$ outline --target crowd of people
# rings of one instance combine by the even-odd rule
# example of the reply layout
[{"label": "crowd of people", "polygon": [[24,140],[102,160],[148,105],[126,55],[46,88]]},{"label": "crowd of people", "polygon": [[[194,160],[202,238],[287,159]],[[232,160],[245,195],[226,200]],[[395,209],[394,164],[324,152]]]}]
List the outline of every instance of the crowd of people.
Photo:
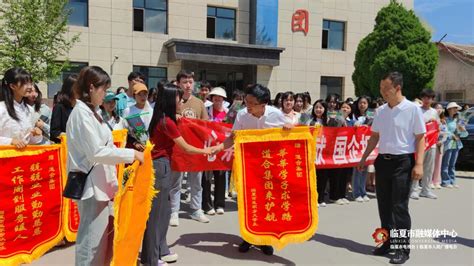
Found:
[{"label": "crowd of people", "polygon": [[[380,107],[384,105],[384,100],[363,95],[354,100],[350,98],[343,100],[336,94],[330,94],[324,99],[312,101],[309,93],[295,93],[290,91],[277,94],[274,100],[270,100],[270,91],[262,85],[253,84],[231,93],[223,87],[213,87],[206,81],[199,82],[200,86],[195,90],[194,72],[181,70],[174,81],[160,81],[155,88],[148,88],[142,73],[132,72],[128,77],[128,87],[118,87],[115,92],[110,90],[111,82],[109,75],[100,67],[90,66],[82,69],[80,73],[66,77],[51,109],[42,102],[42,95],[30,74],[22,68],[13,68],[6,71],[2,80],[0,110],[0,145],[13,145],[20,149],[30,145],[39,145],[59,142],[61,134],[66,133],[68,148],[68,172],[78,171],[89,174],[82,196],[77,202],[81,218],[76,247],[76,265],[91,264],[107,264],[110,260],[111,240],[101,236],[112,229],[109,221],[110,205],[118,186],[113,165],[119,163],[130,163],[134,160],[143,161],[143,150],[148,139],[154,144],[152,155],[156,178],[155,187],[161,191],[154,199],[143,242],[141,257],[141,264],[160,265],[177,261],[178,255],[169,250],[166,240],[168,226],[179,226],[179,214],[182,196],[182,182],[186,178],[189,191],[190,218],[203,223],[210,222],[209,216],[225,214],[226,197],[238,197],[231,185],[231,171],[192,172],[182,173],[173,171],[170,166],[173,145],[179,145],[186,153],[212,155],[224,149],[223,145],[205,148],[191,146],[182,138],[177,128],[180,117],[192,118],[234,124],[233,130],[255,128],[283,127],[290,129],[295,126],[356,127],[371,126]],[[435,94],[431,89],[423,89],[417,102],[425,123],[433,121],[439,124],[440,132],[438,142],[424,153],[422,180],[411,182],[410,199],[422,198],[437,199],[433,189],[460,187],[456,184],[455,167],[458,154],[462,146],[462,138],[466,137],[465,119],[460,112],[461,107],[453,101],[446,106],[434,102]],[[362,203],[371,200],[367,192],[375,192],[375,169],[373,165],[359,168],[317,169],[318,207],[325,207],[330,203],[345,205],[351,201]],[[114,148],[110,131],[123,128],[128,129],[127,146],[122,149]],[[247,252],[251,244],[244,242],[238,247],[241,252]],[[273,254],[273,248],[262,245],[262,251],[269,255]]]}]

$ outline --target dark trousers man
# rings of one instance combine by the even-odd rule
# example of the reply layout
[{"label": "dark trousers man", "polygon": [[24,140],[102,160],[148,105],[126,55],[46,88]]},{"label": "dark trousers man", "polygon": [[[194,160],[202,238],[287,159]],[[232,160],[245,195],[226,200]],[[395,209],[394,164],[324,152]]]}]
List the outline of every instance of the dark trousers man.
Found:
[{"label": "dark trousers man", "polygon": [[[392,229],[396,229],[392,232],[400,235],[391,239],[383,245],[398,245],[401,250],[408,254],[410,253],[409,244],[409,236],[408,232],[411,228],[411,220],[408,207],[409,197],[412,179],[411,172],[415,164],[415,159],[413,154],[397,155],[379,154],[374,164],[376,171],[376,190],[379,214],[381,222],[381,226],[389,232]],[[400,230],[406,232],[406,234],[400,234]]]}]

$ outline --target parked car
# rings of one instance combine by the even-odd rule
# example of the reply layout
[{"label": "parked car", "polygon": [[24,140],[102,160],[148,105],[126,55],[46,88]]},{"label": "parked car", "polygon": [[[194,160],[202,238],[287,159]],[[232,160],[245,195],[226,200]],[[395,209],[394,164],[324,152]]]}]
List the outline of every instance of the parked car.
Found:
[{"label": "parked car", "polygon": [[458,158],[457,163],[469,166],[474,167],[474,115],[471,115],[466,125],[466,130],[467,130],[469,134],[467,138],[465,138],[461,139],[464,147],[461,150]]}]

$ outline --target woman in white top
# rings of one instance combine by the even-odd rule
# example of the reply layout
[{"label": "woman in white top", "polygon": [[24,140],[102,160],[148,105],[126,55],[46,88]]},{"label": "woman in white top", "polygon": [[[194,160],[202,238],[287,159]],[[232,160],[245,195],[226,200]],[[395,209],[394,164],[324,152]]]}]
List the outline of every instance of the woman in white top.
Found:
[{"label": "woman in white top", "polygon": [[282,100],[282,111],[287,120],[287,123],[294,125],[298,125],[300,120],[301,114],[295,111],[294,110],[295,100],[295,96],[293,92],[288,91],[288,92],[283,93],[281,98]]},{"label": "woman in white top", "polygon": [[105,96],[103,104],[101,108],[101,115],[104,120],[107,124],[111,130],[119,130],[124,129],[123,120],[117,113],[116,108],[118,97],[113,92],[109,91],[108,91]]},{"label": "woman in white top", "polygon": [[111,258],[112,240],[109,235],[113,229],[113,224],[109,222],[109,202],[113,199],[118,187],[115,165],[119,163],[131,163],[135,160],[143,161],[143,153],[130,149],[116,148],[113,142],[111,130],[97,113],[111,82],[109,75],[102,68],[95,66],[89,66],[82,69],[73,88],[76,102],[74,108],[69,117],[66,128],[68,152],[67,168],[68,172],[77,172],[90,173],[87,179],[82,197],[77,203],[81,219],[77,236],[75,260],[75,265],[110,265]]},{"label": "woman in white top", "polygon": [[51,110],[46,104],[42,103],[42,94],[37,85],[33,83],[33,87],[31,91],[25,98],[25,102],[33,108],[34,112],[32,116],[32,123],[37,127],[42,130],[43,136],[44,137],[41,144],[49,144],[50,126],[51,114]]},{"label": "woman in white top", "polygon": [[25,103],[24,98],[32,89],[32,79],[30,74],[25,70],[21,68],[11,68],[5,72],[2,80],[1,91],[0,114],[0,145],[13,145],[20,149],[26,147],[27,144],[39,144],[42,140],[42,133],[40,129],[35,127],[32,122],[32,116],[34,112],[33,108]]}]

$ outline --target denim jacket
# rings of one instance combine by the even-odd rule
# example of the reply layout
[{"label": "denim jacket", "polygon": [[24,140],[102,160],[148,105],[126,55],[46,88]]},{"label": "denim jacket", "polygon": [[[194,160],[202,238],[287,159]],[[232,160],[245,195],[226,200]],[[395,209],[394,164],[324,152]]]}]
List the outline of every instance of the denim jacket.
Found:
[{"label": "denim jacket", "polygon": [[[462,131],[458,130],[459,121],[457,118],[453,118],[447,117],[446,120],[446,127],[447,133],[446,131],[447,138],[445,142],[444,143],[444,150],[457,149],[462,149],[463,145],[460,139],[460,138],[464,138],[468,136],[468,132],[466,130]],[[457,136],[458,140],[455,139],[455,136]]]}]

